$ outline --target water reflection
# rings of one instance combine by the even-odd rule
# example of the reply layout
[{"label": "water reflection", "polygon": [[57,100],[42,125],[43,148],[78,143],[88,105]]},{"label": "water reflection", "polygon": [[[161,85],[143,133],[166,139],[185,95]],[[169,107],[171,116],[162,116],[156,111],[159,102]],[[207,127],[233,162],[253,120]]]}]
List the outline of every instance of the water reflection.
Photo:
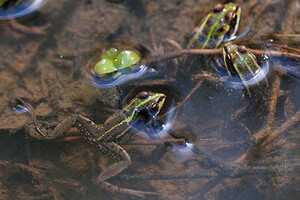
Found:
[{"label": "water reflection", "polygon": [[14,108],[14,109],[17,113],[22,114],[28,112],[28,109],[25,107],[21,105],[16,105]]},{"label": "water reflection", "polygon": [[21,17],[32,13],[36,11],[42,6],[46,3],[47,0],[23,0],[19,2],[12,5],[8,4],[11,2],[8,2],[7,6],[5,6],[5,2],[1,7],[0,5],[0,20],[9,20],[9,19]]}]

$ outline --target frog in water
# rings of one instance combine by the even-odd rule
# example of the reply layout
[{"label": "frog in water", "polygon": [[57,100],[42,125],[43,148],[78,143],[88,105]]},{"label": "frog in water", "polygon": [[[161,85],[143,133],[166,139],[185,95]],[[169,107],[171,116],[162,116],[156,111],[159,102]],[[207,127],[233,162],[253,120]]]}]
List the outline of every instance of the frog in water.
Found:
[{"label": "frog in water", "polygon": [[253,53],[251,52],[243,45],[238,46],[228,42],[224,45],[223,50],[223,59],[225,63],[227,73],[229,77],[233,77],[238,75],[238,76],[247,90],[249,95],[251,95],[249,89],[249,85],[259,84],[260,81],[264,79],[267,85],[268,85],[267,79],[266,78],[266,74],[269,70],[267,65],[263,70],[257,62],[257,59]]},{"label": "frog in water", "polygon": [[190,48],[199,48],[201,49],[208,48],[210,49],[219,47],[224,41],[230,40],[234,39],[234,38],[239,26],[241,11],[240,7],[235,3],[230,3],[226,4],[216,4],[213,9],[213,11],[209,13],[199,27],[196,27],[193,36],[190,40],[188,46]]},{"label": "frog in water", "polygon": [[69,117],[56,126],[53,130],[48,130],[43,127],[41,123],[37,121],[36,116],[30,104],[20,99],[21,104],[20,106],[25,108],[31,115],[34,124],[37,131],[43,138],[48,140],[55,139],[60,137],[69,136],[68,131],[75,126],[79,130],[81,135],[88,141],[96,146],[101,151],[109,157],[121,160],[108,167],[107,169],[101,172],[97,178],[97,183],[104,189],[115,192],[125,193],[141,197],[145,195],[158,195],[158,193],[142,191],[120,188],[107,182],[108,179],[118,174],[128,167],[131,163],[130,157],[128,154],[119,144],[126,142],[133,134],[129,130],[136,124],[140,122],[144,124],[155,121],[157,116],[162,108],[166,98],[165,94],[159,93],[141,92],[126,106],[121,110],[117,112],[107,119],[102,126],[97,125],[92,121],[81,115],[73,115]]}]

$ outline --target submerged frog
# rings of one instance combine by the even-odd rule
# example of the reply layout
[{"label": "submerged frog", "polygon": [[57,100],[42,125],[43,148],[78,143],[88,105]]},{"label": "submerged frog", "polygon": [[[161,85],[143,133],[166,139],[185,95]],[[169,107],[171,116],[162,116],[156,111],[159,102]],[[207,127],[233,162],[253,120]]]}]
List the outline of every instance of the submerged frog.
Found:
[{"label": "submerged frog", "polygon": [[[249,85],[259,84],[259,82],[263,79],[264,79],[268,85],[268,83],[266,79],[266,74],[268,71],[268,67],[266,66],[263,70],[257,62],[257,59],[253,53],[251,52],[243,45],[238,46],[228,42],[224,45],[223,50],[223,59],[225,63],[227,73],[230,77],[234,78],[234,76],[238,76],[247,90],[250,96]],[[235,82],[238,84],[239,82],[240,81]]]},{"label": "submerged frog", "polygon": [[235,3],[230,3],[226,4],[218,4],[214,6],[213,11],[208,14],[200,26],[195,28],[195,32],[193,36],[189,42],[188,47],[193,48],[202,48],[200,49],[208,48],[210,49],[219,47],[224,41],[233,39],[238,29],[240,20],[241,10],[239,6]]},{"label": "submerged frog", "polygon": [[140,122],[144,124],[150,123],[156,120],[156,118],[163,106],[166,98],[165,94],[159,93],[141,92],[126,106],[121,110],[114,114],[106,120],[102,126],[97,125],[82,115],[73,115],[69,117],[56,126],[53,130],[48,130],[43,127],[41,123],[37,121],[36,116],[30,104],[19,99],[24,107],[27,109],[31,116],[36,129],[43,138],[48,140],[71,135],[67,133],[71,127],[76,126],[82,136],[88,141],[96,146],[101,151],[111,158],[122,160],[115,163],[102,172],[100,174],[97,178],[97,183],[103,188],[113,192],[125,193],[141,197],[145,195],[158,195],[158,193],[142,191],[120,188],[107,182],[108,179],[118,174],[128,167],[131,163],[130,157],[128,154],[119,144],[124,142],[130,138],[133,134],[129,130],[136,124]]}]

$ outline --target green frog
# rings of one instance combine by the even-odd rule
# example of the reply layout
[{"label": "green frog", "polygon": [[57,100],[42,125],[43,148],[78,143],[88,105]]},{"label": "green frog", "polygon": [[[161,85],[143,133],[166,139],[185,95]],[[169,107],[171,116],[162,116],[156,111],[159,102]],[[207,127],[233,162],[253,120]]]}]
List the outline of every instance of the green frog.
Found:
[{"label": "green frog", "polygon": [[230,40],[234,39],[236,33],[238,29],[240,20],[241,12],[241,8],[235,3],[229,3],[227,4],[218,4],[214,6],[213,11],[209,13],[199,27],[196,27],[193,36],[189,42],[188,47],[191,48],[200,48],[202,49],[207,48],[211,49],[219,47],[224,41]]},{"label": "green frog", "polygon": [[96,124],[87,118],[81,115],[73,115],[69,117],[56,126],[53,130],[48,130],[42,126],[42,124],[36,119],[36,115],[33,110],[30,104],[20,99],[21,107],[23,107],[30,113],[36,129],[41,136],[45,139],[50,140],[71,135],[67,132],[74,126],[79,130],[81,135],[88,141],[96,146],[101,151],[108,156],[115,159],[120,160],[101,172],[97,178],[97,183],[104,189],[115,192],[125,193],[141,197],[148,195],[158,195],[158,193],[142,191],[120,188],[107,182],[108,179],[118,174],[128,167],[131,163],[130,155],[119,145],[127,141],[133,134],[129,130],[138,123],[145,124],[153,123],[163,106],[167,95],[160,93],[142,92],[132,99],[130,103],[121,110],[117,112],[110,117],[100,126]]},{"label": "green frog", "polygon": [[258,63],[257,64],[257,59],[253,53],[251,52],[243,45],[238,46],[229,42],[224,44],[223,51],[223,59],[225,63],[227,74],[231,77],[238,76],[247,90],[250,96],[249,85],[259,84],[259,83],[263,78],[268,86],[267,78],[266,80],[266,74],[268,70],[267,68],[262,69]]}]

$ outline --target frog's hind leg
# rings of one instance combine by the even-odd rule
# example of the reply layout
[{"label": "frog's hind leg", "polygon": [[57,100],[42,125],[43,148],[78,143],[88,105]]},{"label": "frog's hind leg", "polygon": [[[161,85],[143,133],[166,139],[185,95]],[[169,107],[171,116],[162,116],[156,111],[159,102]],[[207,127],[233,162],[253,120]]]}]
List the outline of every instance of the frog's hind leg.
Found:
[{"label": "frog's hind leg", "polygon": [[102,172],[101,172],[97,178],[97,183],[104,189],[108,190],[112,192],[116,192],[128,194],[136,196],[143,198],[147,195],[159,195],[159,193],[154,192],[150,192],[135,190],[123,188],[120,188],[107,182],[106,180],[120,173],[125,169],[131,164],[131,160],[130,157],[126,151],[120,146],[115,143],[111,142],[107,142],[109,143],[101,143],[101,144],[97,146],[100,150],[105,149],[109,155],[109,153],[116,155],[122,158],[122,159],[123,160],[113,164],[106,169]]},{"label": "frog's hind leg", "polygon": [[70,116],[57,125],[54,129],[47,129],[38,121],[35,113],[30,103],[27,102],[21,99],[18,99],[19,103],[20,101],[23,107],[24,106],[30,114],[34,124],[35,128],[40,135],[41,136],[45,139],[51,140],[52,139],[68,136],[76,136],[80,134],[69,133],[68,131],[73,127],[76,125],[76,120],[78,119],[79,115],[74,115]]}]

